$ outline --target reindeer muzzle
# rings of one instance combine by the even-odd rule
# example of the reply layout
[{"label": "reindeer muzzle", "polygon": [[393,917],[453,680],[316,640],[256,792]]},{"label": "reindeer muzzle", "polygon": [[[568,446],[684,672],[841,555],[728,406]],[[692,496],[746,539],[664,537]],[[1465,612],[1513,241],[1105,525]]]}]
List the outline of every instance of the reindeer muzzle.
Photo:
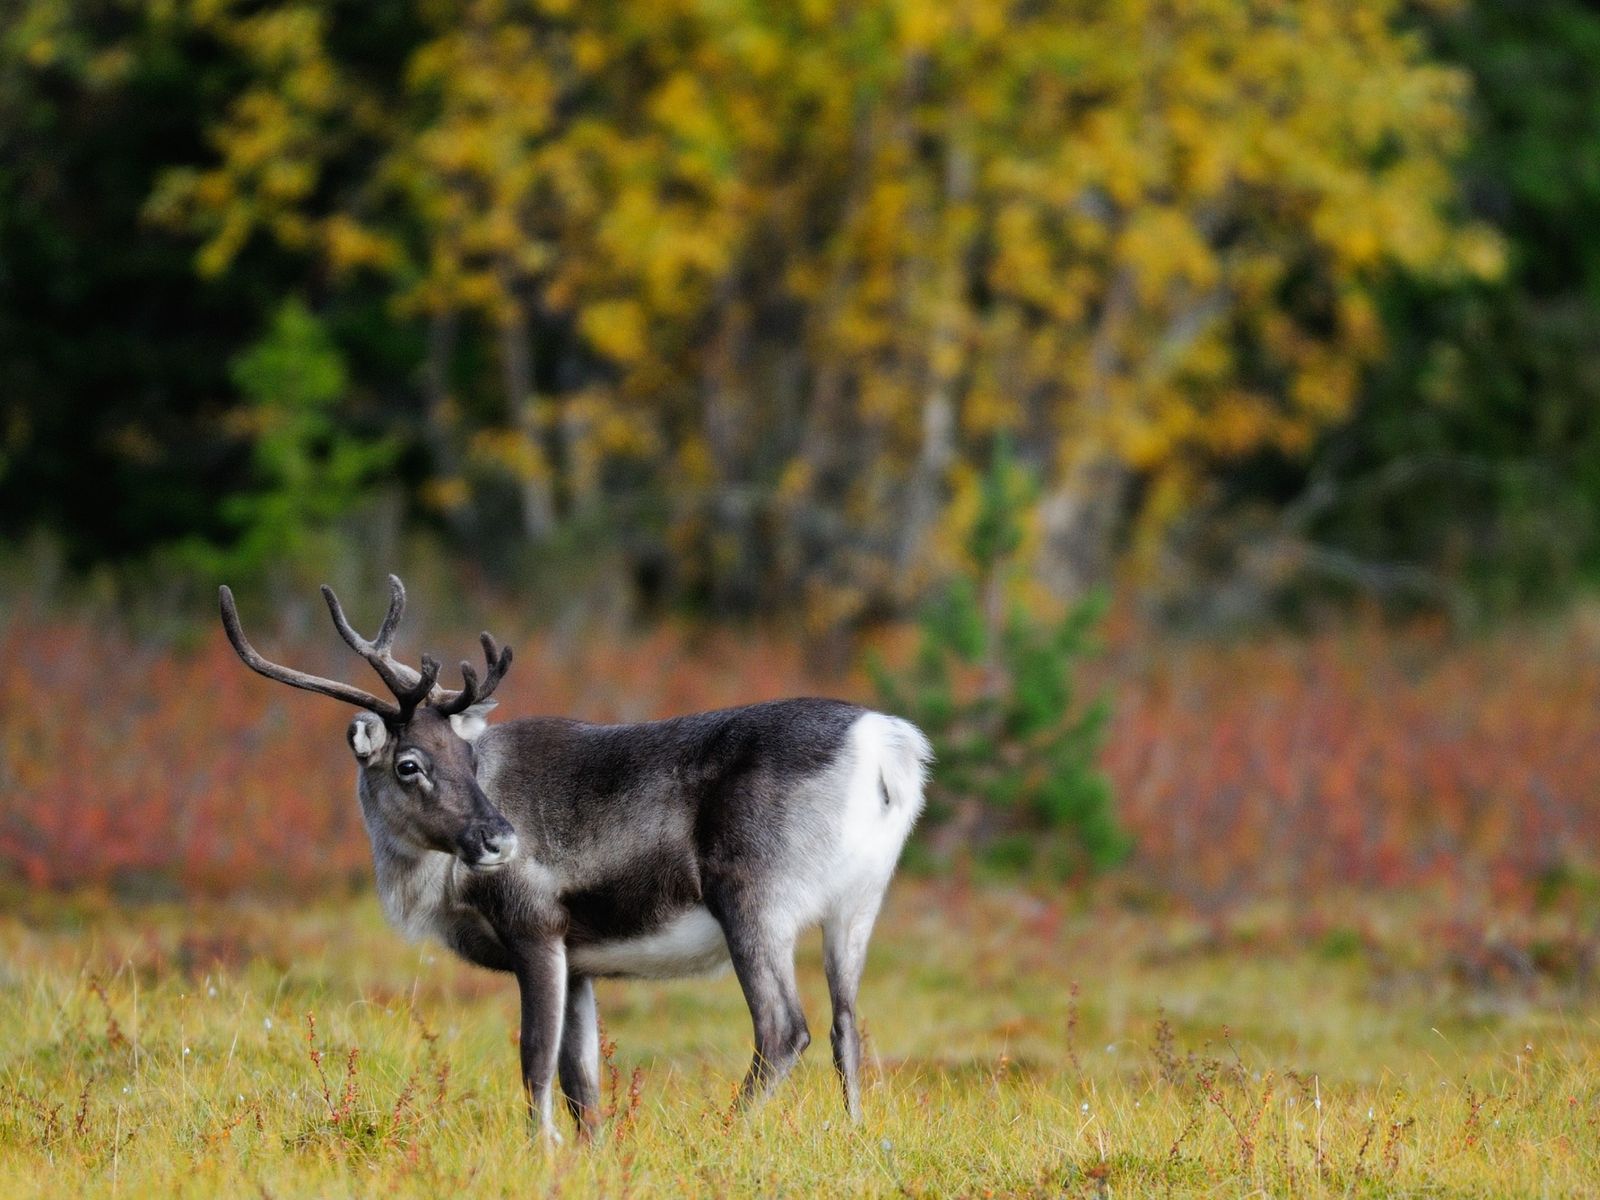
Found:
[{"label": "reindeer muzzle", "polygon": [[473,870],[487,870],[504,866],[514,858],[518,849],[518,837],[508,822],[502,818],[495,822],[488,822],[472,827],[458,841],[458,855],[464,864]]}]

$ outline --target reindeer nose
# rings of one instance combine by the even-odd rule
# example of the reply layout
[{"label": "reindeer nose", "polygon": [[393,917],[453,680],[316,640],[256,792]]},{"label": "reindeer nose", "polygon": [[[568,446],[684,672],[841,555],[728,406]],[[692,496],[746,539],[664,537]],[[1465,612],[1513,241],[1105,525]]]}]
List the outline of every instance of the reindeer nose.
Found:
[{"label": "reindeer nose", "polygon": [[518,837],[508,824],[501,828],[488,828],[481,831],[475,839],[478,843],[478,856],[469,865],[476,867],[487,867],[500,865],[509,861],[515,856],[518,846]]}]

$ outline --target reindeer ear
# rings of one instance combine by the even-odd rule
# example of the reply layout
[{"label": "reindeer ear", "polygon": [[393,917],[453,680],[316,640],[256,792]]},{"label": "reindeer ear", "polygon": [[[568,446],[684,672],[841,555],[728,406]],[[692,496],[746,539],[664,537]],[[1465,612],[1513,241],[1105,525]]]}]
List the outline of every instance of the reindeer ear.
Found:
[{"label": "reindeer ear", "polygon": [[364,765],[369,765],[381,751],[388,741],[388,730],[382,719],[374,714],[363,713],[352,720],[347,732],[347,739],[356,758]]},{"label": "reindeer ear", "polygon": [[460,713],[449,716],[451,726],[458,735],[468,742],[475,742],[485,730],[489,713],[497,706],[497,700],[488,699],[472,705]]}]

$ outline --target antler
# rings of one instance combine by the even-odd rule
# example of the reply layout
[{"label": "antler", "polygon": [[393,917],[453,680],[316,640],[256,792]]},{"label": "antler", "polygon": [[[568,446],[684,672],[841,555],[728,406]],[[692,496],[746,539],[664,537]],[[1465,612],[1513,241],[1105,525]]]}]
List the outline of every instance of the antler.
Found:
[{"label": "antler", "polygon": [[482,685],[470,663],[461,663],[464,687],[457,692],[437,687],[440,664],[427,654],[421,658],[421,672],[395,659],[389,650],[407,601],[404,586],[397,576],[389,575],[390,605],[377,634],[371,641],[360,636],[350,624],[333,590],[324,584],[321,591],[340,637],[372,666],[395,697],[392,703],[349,685],[299,672],[264,659],[247,641],[240,626],[231,590],[224,586],[220,592],[223,623],[233,647],[246,664],[259,673],[292,686],[324,694],[367,709],[401,725],[408,721],[418,706],[429,702],[444,716],[456,714],[489,697],[504,676],[513,658],[509,647],[501,649],[489,633],[481,634],[487,669]]},{"label": "antler", "polygon": [[402,708],[399,704],[388,702],[350,685],[301,672],[269,661],[257,652],[244,635],[231,589],[222,585],[219,595],[222,621],[230,643],[244,663],[259,674],[297,688],[329,696],[376,713],[391,721],[402,717]]},{"label": "antler", "polygon": [[463,712],[468,708],[489,698],[505,675],[512,661],[511,647],[500,648],[491,634],[485,631],[480,636],[486,664],[486,674],[480,687],[476,672],[469,662],[463,660],[460,665],[465,686],[458,692],[443,692],[432,702],[441,715],[450,716]]},{"label": "antler", "polygon": [[[405,609],[406,595],[403,584],[395,574],[388,577],[391,594],[390,605],[376,637],[370,641],[357,634],[344,614],[341,604],[330,586],[322,584],[321,591],[337,630],[344,641],[370,664],[397,697],[416,688],[420,677],[416,670],[394,659],[390,651],[396,629]],[[424,657],[424,674],[428,660]]]},{"label": "antler", "polygon": [[[397,696],[404,692],[409,695],[421,690],[443,716],[455,715],[490,696],[508,670],[512,657],[510,647],[501,649],[493,637],[485,631],[480,639],[485,655],[486,673],[481,686],[474,668],[466,660],[461,663],[464,686],[458,692],[435,687],[439,666],[425,655],[423,675],[419,677],[410,667],[394,659],[389,650],[406,602],[404,586],[397,576],[389,575],[391,598],[388,611],[376,637],[369,641],[357,634],[347,619],[334,592],[326,584],[321,589],[337,629],[348,645],[369,662]],[[422,687],[423,677],[429,682],[427,688]]]}]

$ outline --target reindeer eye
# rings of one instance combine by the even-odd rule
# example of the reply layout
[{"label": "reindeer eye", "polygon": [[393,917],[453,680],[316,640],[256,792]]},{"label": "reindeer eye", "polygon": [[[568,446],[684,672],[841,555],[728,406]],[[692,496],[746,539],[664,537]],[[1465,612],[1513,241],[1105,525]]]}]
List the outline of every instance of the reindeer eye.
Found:
[{"label": "reindeer eye", "polygon": [[421,773],[421,769],[417,761],[408,759],[399,761],[396,768],[398,774],[403,778],[409,779],[415,777]]}]

